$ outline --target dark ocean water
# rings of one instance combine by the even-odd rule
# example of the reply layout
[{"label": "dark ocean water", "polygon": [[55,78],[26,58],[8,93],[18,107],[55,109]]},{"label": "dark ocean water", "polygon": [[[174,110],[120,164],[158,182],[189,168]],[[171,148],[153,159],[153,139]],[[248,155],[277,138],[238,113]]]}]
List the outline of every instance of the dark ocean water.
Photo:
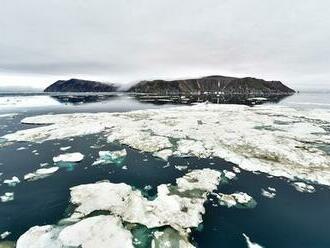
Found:
[{"label": "dark ocean water", "polygon": [[[150,185],[154,188],[146,193],[153,195],[158,184],[174,183],[175,179],[194,169],[205,168],[210,168],[218,170],[231,169],[233,164],[220,159],[174,158],[169,159],[170,166],[165,168],[166,162],[156,159],[148,153],[144,153],[113,143],[109,143],[100,135],[89,135],[72,139],[49,141],[39,144],[21,142],[0,148],[0,170],[3,174],[0,178],[0,182],[15,175],[21,179],[26,174],[40,168],[40,163],[48,163],[52,166],[52,158],[62,152],[59,147],[72,146],[67,152],[80,152],[85,155],[85,159],[73,167],[63,168],[52,176],[32,182],[22,182],[14,187],[9,187],[3,184],[0,187],[0,195],[6,192],[15,192],[15,200],[5,203],[0,203],[0,233],[9,230],[12,234],[5,240],[15,240],[32,226],[38,225],[53,224],[65,216],[69,206],[69,188],[73,186],[107,179],[115,183],[124,182],[142,190],[146,185]],[[245,192],[254,197],[258,205],[252,209],[242,209],[213,206],[212,195],[206,205],[206,212],[203,218],[203,225],[197,230],[193,230],[192,241],[196,246],[204,248],[233,248],[248,247],[241,233],[246,233],[253,241],[267,248],[330,248],[330,191],[328,187],[316,186],[316,192],[312,194],[298,192],[283,178],[270,178],[265,175],[242,171],[238,176],[238,179],[219,186],[218,191],[224,193]],[[139,109],[167,107],[172,105],[157,105],[142,103],[126,96],[105,98],[97,102],[92,99],[82,102],[78,99],[75,104],[69,103],[61,98],[60,104],[45,106],[25,108],[9,108],[0,110],[1,113],[18,111],[19,115],[12,118],[0,118],[0,136],[13,131],[33,127],[19,123],[21,119],[27,116],[49,113],[100,112],[113,112]],[[299,94],[285,99],[277,104],[305,108],[313,108],[313,104],[319,107],[328,108],[330,103],[329,95],[323,94]],[[91,166],[100,150],[110,150],[114,148],[127,148],[128,155],[123,164],[127,169],[113,165]],[[278,191],[275,199],[268,199],[261,195],[261,188],[274,187]],[[181,171],[175,169],[174,165],[188,165],[187,170]],[[16,149],[23,146],[28,148],[20,151]],[[37,150],[38,155],[33,154],[33,150]],[[98,148],[90,148],[96,144]]]}]

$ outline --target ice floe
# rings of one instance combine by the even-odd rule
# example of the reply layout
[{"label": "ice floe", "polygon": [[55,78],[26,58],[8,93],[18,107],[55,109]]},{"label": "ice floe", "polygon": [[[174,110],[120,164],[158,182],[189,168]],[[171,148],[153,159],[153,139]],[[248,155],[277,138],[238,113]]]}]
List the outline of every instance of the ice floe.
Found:
[{"label": "ice floe", "polygon": [[122,150],[108,151],[99,151],[99,158],[92,164],[95,165],[102,164],[106,164],[113,163],[118,165],[122,164],[122,163],[127,155],[127,153],[126,149],[120,149]]},{"label": "ice floe", "polygon": [[54,99],[49,96],[10,96],[6,97],[0,97],[0,109],[3,110],[8,109],[27,108],[36,107],[53,106],[60,105],[60,103]]},{"label": "ice floe", "polygon": [[1,203],[2,202],[6,202],[13,201],[14,199],[14,192],[5,192],[4,195],[0,196]]},{"label": "ice floe", "polygon": [[2,233],[1,232],[0,237],[1,239],[5,239],[7,237],[12,233],[8,231],[6,231]]},{"label": "ice floe", "polygon": [[231,180],[235,178],[236,176],[237,175],[233,172],[227,170],[223,170],[224,176],[229,180]]},{"label": "ice floe", "polygon": [[[317,145],[322,144],[330,144],[330,135],[326,128],[330,125],[330,111],[324,110],[299,110],[292,108],[277,106],[266,106],[250,107],[238,105],[197,104],[199,105],[162,109],[144,110],[121,113],[86,113],[51,115],[38,116],[25,118],[22,123],[37,124],[51,124],[49,125],[19,131],[2,137],[10,141],[26,141],[41,142],[46,140],[61,139],[77,136],[99,133],[107,137],[109,142],[117,142],[145,152],[150,152],[159,157],[166,159],[171,155],[169,150],[173,151],[173,156],[219,157],[236,164],[242,169],[267,173],[274,176],[303,180],[321,184],[330,185],[330,156]],[[196,122],[202,118],[203,122]],[[73,121],[77,125],[72,125]]]},{"label": "ice floe", "polygon": [[154,238],[152,241],[151,247],[154,248],[172,248],[176,247],[181,248],[196,248],[188,241],[188,237],[171,228],[166,228],[166,229],[162,231],[158,231],[154,232]]},{"label": "ice floe", "polygon": [[18,113],[8,113],[4,114],[0,114],[0,118],[12,118],[18,115]]},{"label": "ice floe", "polygon": [[7,179],[3,181],[4,184],[8,184],[7,185],[12,187],[16,186],[16,184],[20,183],[20,181],[18,177],[14,176],[10,179]]},{"label": "ice floe", "polygon": [[[51,248],[74,247],[91,248],[96,247],[100,248],[115,247],[133,247],[134,238],[131,232],[123,223],[127,223],[143,225],[149,228],[162,227],[166,228],[153,232],[152,248],[170,247],[193,248],[188,239],[192,227],[197,227],[202,221],[202,215],[205,211],[203,204],[207,199],[207,195],[216,189],[220,181],[221,172],[209,169],[193,170],[177,180],[175,185],[159,185],[157,197],[153,200],[149,200],[142,196],[141,192],[124,183],[115,184],[108,182],[101,182],[71,187],[71,202],[77,207],[69,218],[61,221],[56,225],[36,226],[31,228],[20,237],[17,242],[17,248]],[[108,212],[112,215],[88,216],[98,211]]]},{"label": "ice floe", "polygon": [[62,162],[79,162],[83,160],[84,156],[84,155],[78,152],[74,152],[76,153],[70,153],[62,154],[53,158],[53,160],[55,163]]},{"label": "ice floe", "polygon": [[271,192],[264,189],[261,189],[261,195],[263,196],[271,199],[275,197],[276,195],[276,193],[275,192]]},{"label": "ice floe", "polygon": [[67,146],[65,147],[60,147],[61,152],[62,151],[65,151],[71,149],[71,146]]},{"label": "ice floe", "polygon": [[144,197],[139,190],[135,190],[130,186],[123,183],[117,184],[107,182],[103,182],[92,184],[82,185],[71,188],[71,202],[78,206],[75,210],[73,217],[78,218],[86,216],[95,211],[100,210],[109,211],[114,214],[121,217],[124,221],[132,223],[138,223],[146,226],[149,228],[164,226],[168,225],[180,231],[180,230],[192,227],[197,227],[202,221],[202,215],[205,211],[203,204],[205,201],[208,193],[216,189],[219,183],[221,173],[217,171],[208,169],[195,170],[176,180],[177,186],[165,185],[159,185],[157,188],[158,195],[154,200],[150,201]]},{"label": "ice floe", "polygon": [[56,172],[59,168],[60,167],[54,166],[56,167],[42,168],[35,171],[36,172],[29,173],[24,176],[24,180],[31,181],[32,181],[44,178],[49,176]]},{"label": "ice floe", "polygon": [[167,161],[169,157],[173,155],[173,151],[170,149],[163,149],[165,150],[161,150],[157,152],[154,152],[153,154],[154,156],[162,159],[166,161]]},{"label": "ice floe", "polygon": [[237,193],[229,194],[218,193],[220,194],[214,194],[218,197],[219,203],[219,204],[230,208],[230,207],[247,208],[252,208],[256,206],[256,202],[251,196],[246,193],[240,192]]},{"label": "ice floe", "polygon": [[296,190],[300,192],[313,193],[315,192],[315,187],[311,185],[309,185],[303,182],[295,182],[291,184],[294,186]]},{"label": "ice floe", "polygon": [[122,223],[120,218],[112,216],[107,216],[101,215],[99,216],[91,217],[83,220],[77,223],[67,227],[62,230],[59,234],[58,239],[63,246],[68,247],[73,247],[92,248],[96,247],[100,248],[115,247],[119,248],[123,247],[127,248],[134,247],[132,243],[132,236],[131,232],[123,227]]},{"label": "ice floe", "polygon": [[242,234],[246,241],[248,248],[262,248],[264,247],[260,245],[251,241],[249,237],[244,233]]}]

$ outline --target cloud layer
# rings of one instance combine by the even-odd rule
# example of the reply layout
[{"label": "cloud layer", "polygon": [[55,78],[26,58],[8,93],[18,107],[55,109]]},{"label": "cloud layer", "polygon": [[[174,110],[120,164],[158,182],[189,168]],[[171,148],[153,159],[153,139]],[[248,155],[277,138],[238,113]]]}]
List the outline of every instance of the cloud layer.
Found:
[{"label": "cloud layer", "polygon": [[124,83],[147,78],[168,78],[198,76],[209,74],[218,74],[242,76],[253,76],[269,79],[277,79],[282,80],[292,86],[312,86],[317,85],[325,87],[330,86],[330,73],[328,69],[330,65],[330,17],[328,13],[330,2],[326,0],[311,1],[285,0],[229,0],[165,0],[124,0],[120,1],[98,0],[91,1],[81,0],[2,0],[0,11],[0,84],[4,84],[3,77],[31,75],[37,75],[42,78],[38,84],[47,79],[80,76]]}]

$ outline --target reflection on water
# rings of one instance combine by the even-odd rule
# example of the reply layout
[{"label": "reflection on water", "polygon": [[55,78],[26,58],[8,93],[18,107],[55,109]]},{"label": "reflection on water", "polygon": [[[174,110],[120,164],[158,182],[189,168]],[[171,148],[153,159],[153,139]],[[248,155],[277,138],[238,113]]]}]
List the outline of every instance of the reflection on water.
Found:
[{"label": "reflection on water", "polygon": [[85,103],[89,103],[116,100],[116,98],[125,96],[134,98],[139,101],[144,103],[163,104],[188,104],[206,102],[214,103],[219,104],[236,104],[253,105],[267,103],[265,102],[277,103],[289,96],[287,95],[272,95],[264,96],[253,95],[231,94],[217,94],[185,95],[166,95],[144,94],[123,94],[109,93],[105,94],[101,93],[95,94],[79,94],[51,94],[50,96],[54,99],[61,103],[66,104],[70,104],[77,105]]}]

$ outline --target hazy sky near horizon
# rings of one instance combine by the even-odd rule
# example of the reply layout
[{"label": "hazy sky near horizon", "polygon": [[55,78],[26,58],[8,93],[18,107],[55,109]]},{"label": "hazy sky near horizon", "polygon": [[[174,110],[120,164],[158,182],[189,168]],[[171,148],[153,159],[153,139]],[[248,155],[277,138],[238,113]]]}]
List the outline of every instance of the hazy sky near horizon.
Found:
[{"label": "hazy sky near horizon", "polygon": [[252,76],[269,80],[280,80],[294,88],[330,88],[330,1],[326,0],[183,0],[63,0],[2,0],[0,10],[0,87],[11,86],[45,87],[56,80],[75,77],[120,83],[130,83],[144,79],[162,78],[167,79],[203,76],[213,74],[236,76]]}]

